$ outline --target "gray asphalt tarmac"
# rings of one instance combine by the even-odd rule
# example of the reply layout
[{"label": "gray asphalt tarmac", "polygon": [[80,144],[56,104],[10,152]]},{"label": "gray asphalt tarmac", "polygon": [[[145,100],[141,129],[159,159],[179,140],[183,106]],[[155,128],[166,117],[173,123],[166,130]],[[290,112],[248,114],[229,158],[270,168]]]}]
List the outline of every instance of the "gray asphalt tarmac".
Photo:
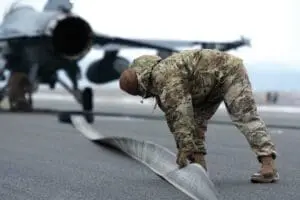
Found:
[{"label": "gray asphalt tarmac", "polygon": [[[121,103],[117,104],[113,102],[111,103],[99,103],[95,104],[95,110],[103,114],[114,115],[114,114],[127,116],[127,115],[140,117],[144,117],[152,119],[164,119],[163,114],[158,107],[153,111],[154,104],[141,104],[138,98],[134,104],[123,104]],[[285,113],[263,112],[259,112],[264,121],[272,128],[273,126],[277,128],[277,126],[281,126],[289,128],[300,128],[300,123],[299,125],[300,117],[300,113]],[[81,110],[81,107],[77,103],[73,102],[68,102],[54,101],[50,103],[46,101],[38,101],[34,103],[37,108],[48,108],[62,110]],[[231,123],[231,121],[226,111],[219,109],[216,113],[212,119],[212,121],[218,121],[222,122]]]},{"label": "gray asphalt tarmac", "polygon": [[[20,199],[24,200],[47,199],[55,200],[66,199],[125,199],[190,199],[158,177],[144,166],[133,160],[112,150],[97,146],[86,139],[70,126],[57,123],[56,117],[52,116],[28,114],[0,114],[1,129],[0,150],[0,168],[1,188],[0,193],[1,199],[8,200]],[[209,174],[219,193],[219,198],[226,200],[265,200],[300,199],[299,191],[300,187],[300,162],[297,155],[297,145],[300,141],[300,135],[298,130],[272,129],[271,134],[277,145],[279,155],[277,163],[281,178],[280,183],[263,185],[249,183],[249,176],[260,168],[245,139],[237,129],[230,125],[225,126],[211,124],[207,134]],[[155,120],[147,120],[128,118],[97,117],[94,127],[104,135],[113,136],[126,136],[144,140],[149,140],[165,146],[176,152],[173,136],[169,134],[165,121]],[[150,114],[151,109],[143,107],[138,107],[107,105],[97,105],[96,110],[104,108],[111,112]],[[294,126],[299,116],[286,114],[278,115],[263,113],[265,120],[279,124],[292,118]],[[67,109],[80,108],[73,103],[47,102],[43,101],[35,104],[40,107]],[[225,113],[219,112],[215,118],[229,120]]]},{"label": "gray asphalt tarmac", "polygon": [[[300,141],[300,134],[296,131],[290,131],[283,130],[283,132],[271,131],[273,140],[276,142],[279,154],[277,164],[281,177],[281,181],[276,184],[260,185],[262,184],[253,184],[249,182],[249,176],[254,172],[260,168],[243,135],[240,134],[235,127],[216,125],[210,125],[207,136],[208,160],[209,174],[216,187],[220,194],[220,199],[233,200],[237,199],[244,200],[269,200],[274,199],[278,200],[287,199],[300,199],[299,191],[300,187],[300,170],[299,172],[300,160],[296,158],[298,153],[297,146]],[[132,137],[143,140],[149,140],[165,146],[176,152],[174,141],[173,137],[169,133],[165,123],[161,121],[145,120],[135,120],[115,118],[99,118],[95,126],[99,131],[105,135],[115,135]]]},{"label": "gray asphalt tarmac", "polygon": [[0,146],[0,178],[1,182],[0,199],[7,200],[72,200],[119,200],[164,199],[190,199],[182,193],[157,176],[145,167],[137,162],[117,152],[105,148],[99,147],[89,141],[82,136],[71,126],[58,124],[57,120],[52,116],[14,115],[5,114],[0,116],[1,133]]}]

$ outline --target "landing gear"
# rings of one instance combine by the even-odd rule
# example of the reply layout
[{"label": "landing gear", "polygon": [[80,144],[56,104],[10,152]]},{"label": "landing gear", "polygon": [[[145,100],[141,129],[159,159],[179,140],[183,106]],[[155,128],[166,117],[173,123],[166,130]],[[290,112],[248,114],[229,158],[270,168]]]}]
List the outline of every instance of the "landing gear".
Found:
[{"label": "landing gear", "polygon": [[81,100],[82,98],[82,105],[83,113],[85,117],[87,122],[89,123],[93,123],[94,121],[94,117],[93,110],[94,106],[93,101],[94,97],[93,96],[93,89],[88,87],[83,90]]},{"label": "landing gear", "polygon": [[0,104],[2,102],[5,97],[7,93],[7,86],[5,85],[4,87],[0,89]]},{"label": "landing gear", "polygon": [[88,123],[93,123],[94,121],[94,117],[93,110],[94,106],[93,97],[93,92],[92,88],[88,87],[87,87],[82,91],[77,91],[73,93],[72,93],[80,105],[81,103],[82,108],[82,112],[78,113],[64,112],[62,112],[58,114],[58,118],[59,122],[66,123],[71,123],[71,115],[74,114],[82,114],[85,118]]},{"label": "landing gear", "polygon": [[81,100],[82,98],[82,105],[83,111],[87,112],[91,112],[92,111],[94,106],[93,103],[93,92],[92,88],[91,88],[88,87],[83,90]]}]

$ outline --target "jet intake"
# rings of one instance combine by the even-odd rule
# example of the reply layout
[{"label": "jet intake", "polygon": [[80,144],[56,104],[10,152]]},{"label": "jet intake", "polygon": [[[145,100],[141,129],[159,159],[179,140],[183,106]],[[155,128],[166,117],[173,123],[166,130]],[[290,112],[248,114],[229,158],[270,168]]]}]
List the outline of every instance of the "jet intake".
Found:
[{"label": "jet intake", "polygon": [[75,60],[79,59],[85,55],[90,49],[92,45],[92,37],[93,33],[92,29],[89,24],[83,19],[77,16],[67,15],[55,20],[55,23],[52,23],[51,33],[52,39],[52,44],[55,51],[63,57],[71,60]]}]

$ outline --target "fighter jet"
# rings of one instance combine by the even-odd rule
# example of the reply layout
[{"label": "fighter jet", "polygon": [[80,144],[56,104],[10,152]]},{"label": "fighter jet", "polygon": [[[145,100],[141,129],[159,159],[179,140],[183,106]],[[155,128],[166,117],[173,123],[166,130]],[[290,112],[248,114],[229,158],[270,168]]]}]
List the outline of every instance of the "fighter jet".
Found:
[{"label": "fighter jet", "polygon": [[[205,48],[217,48],[223,50],[227,50],[241,46],[249,45],[249,41],[245,40],[223,43],[191,41],[153,40],[129,39],[110,36],[94,32],[91,25],[80,16],[72,12],[73,4],[67,0],[49,0],[42,11],[38,11],[28,5],[13,4],[6,13],[0,26],[0,43],[6,42],[6,46],[2,48],[2,55],[6,62],[5,69],[11,72],[23,72],[27,74],[33,87],[28,92],[28,102],[32,105],[31,93],[36,92],[39,84],[48,84],[51,89],[55,88],[56,83],[60,83],[66,90],[72,94],[77,101],[82,107],[84,111],[91,111],[93,106],[93,93],[90,87],[79,89],[78,82],[81,73],[78,63],[92,48],[100,49],[105,51],[104,57],[91,63],[87,70],[87,79],[92,82],[98,84],[103,84],[118,79],[122,71],[129,65],[129,61],[122,57],[118,56],[118,51],[123,48],[145,48],[154,49],[158,51],[160,55],[164,57],[176,51],[174,47],[201,45]],[[58,77],[58,69],[65,71],[72,83],[72,88]],[[6,95],[9,88],[4,86],[1,93],[2,98]],[[13,107],[11,101],[9,106]]]}]

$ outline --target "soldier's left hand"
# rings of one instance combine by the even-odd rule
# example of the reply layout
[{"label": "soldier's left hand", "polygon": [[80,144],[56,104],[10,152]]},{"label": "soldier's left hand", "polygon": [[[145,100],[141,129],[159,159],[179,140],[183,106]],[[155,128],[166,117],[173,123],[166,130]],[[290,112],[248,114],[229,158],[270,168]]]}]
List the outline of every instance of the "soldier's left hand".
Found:
[{"label": "soldier's left hand", "polygon": [[189,161],[192,161],[192,159],[194,156],[194,154],[197,150],[196,146],[192,139],[185,139],[181,141],[179,141],[177,142],[178,150],[176,162],[178,164],[179,168],[182,168],[189,164]]},{"label": "soldier's left hand", "polygon": [[193,157],[194,153],[193,151],[185,151],[179,150],[177,154],[176,164],[177,163],[180,169],[181,168],[182,168],[188,165],[189,164],[189,160],[190,162],[192,157]]}]

